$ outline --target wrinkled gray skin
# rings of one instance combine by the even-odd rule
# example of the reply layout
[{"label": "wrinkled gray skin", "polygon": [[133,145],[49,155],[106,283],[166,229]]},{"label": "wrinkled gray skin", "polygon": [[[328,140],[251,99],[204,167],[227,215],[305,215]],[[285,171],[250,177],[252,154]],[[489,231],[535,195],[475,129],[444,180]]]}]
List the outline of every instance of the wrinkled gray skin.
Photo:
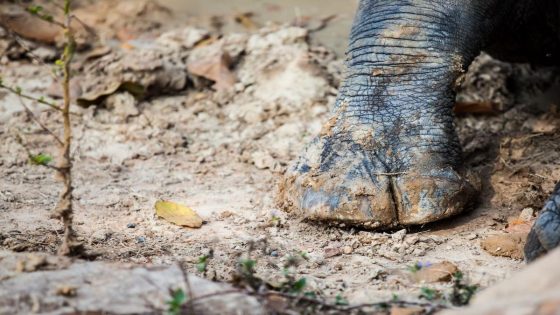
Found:
[{"label": "wrinkled gray skin", "polygon": [[[343,223],[371,228],[387,228],[428,223],[458,214],[473,204],[479,189],[478,179],[462,167],[461,149],[453,124],[454,89],[458,79],[482,49],[503,60],[539,64],[560,64],[560,1],[552,0],[403,0],[362,0],[351,32],[347,57],[347,73],[331,116],[322,131],[290,169],[281,188],[287,206],[308,219]],[[560,244],[560,186],[558,186],[532,229],[526,248],[526,259],[531,260]]]}]

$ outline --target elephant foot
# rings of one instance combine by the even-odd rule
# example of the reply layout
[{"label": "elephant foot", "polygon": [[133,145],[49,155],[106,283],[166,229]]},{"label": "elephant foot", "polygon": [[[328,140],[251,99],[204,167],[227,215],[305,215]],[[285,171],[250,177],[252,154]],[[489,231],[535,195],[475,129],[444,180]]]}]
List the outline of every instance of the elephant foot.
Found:
[{"label": "elephant foot", "polygon": [[327,124],[326,130],[308,146],[305,152],[289,170],[281,184],[281,197],[287,210],[310,220],[334,222],[379,229],[428,223],[456,215],[472,204],[477,191],[472,177],[468,178],[454,165],[460,154],[452,134],[447,134],[443,129],[432,126],[429,131],[401,122],[396,122],[389,128],[374,124],[340,123],[333,127],[331,119],[331,125]]},{"label": "elephant foot", "polygon": [[545,205],[539,216],[533,226],[528,236],[524,250],[526,260],[530,262],[552,250],[560,245],[560,182],[556,186],[552,195]]}]

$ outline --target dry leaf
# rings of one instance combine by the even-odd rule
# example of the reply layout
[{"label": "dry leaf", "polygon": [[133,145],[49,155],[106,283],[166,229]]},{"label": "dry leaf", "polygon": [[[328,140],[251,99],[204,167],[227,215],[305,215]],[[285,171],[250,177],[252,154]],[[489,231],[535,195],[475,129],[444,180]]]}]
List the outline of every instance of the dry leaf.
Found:
[{"label": "dry leaf", "polygon": [[34,16],[27,12],[21,7],[18,5],[2,5],[5,6],[0,8],[0,25],[5,28],[10,30],[23,37],[29,39],[47,43],[54,43],[59,35],[62,34],[61,29],[57,26],[51,23],[45,21],[38,17]]},{"label": "dry leaf", "polygon": [[551,134],[555,133],[558,128],[558,119],[554,119],[554,117],[544,117],[540,119],[533,122],[531,128],[533,133],[538,133]]},{"label": "dry leaf", "polygon": [[256,23],[253,20],[254,13],[250,12],[245,12],[243,13],[237,14],[234,18],[235,21],[240,24],[247,29],[252,30],[256,29],[257,27]]},{"label": "dry leaf", "polygon": [[209,46],[217,41],[220,38],[217,36],[213,35],[203,39],[196,43],[195,48],[198,48],[202,47]]},{"label": "dry leaf", "polygon": [[228,52],[214,52],[208,55],[195,60],[189,60],[187,64],[187,68],[189,72],[195,75],[203,77],[215,82],[213,87],[217,90],[222,90],[231,88],[237,81],[234,75],[229,69],[231,59],[227,53]]},{"label": "dry leaf", "polygon": [[457,114],[495,114],[499,112],[499,106],[491,102],[455,102],[454,112]]},{"label": "dry leaf", "polygon": [[202,226],[202,219],[194,210],[190,208],[173,202],[160,200],[156,202],[155,206],[156,214],[160,217],[169,222],[182,226],[194,228],[198,228]]}]

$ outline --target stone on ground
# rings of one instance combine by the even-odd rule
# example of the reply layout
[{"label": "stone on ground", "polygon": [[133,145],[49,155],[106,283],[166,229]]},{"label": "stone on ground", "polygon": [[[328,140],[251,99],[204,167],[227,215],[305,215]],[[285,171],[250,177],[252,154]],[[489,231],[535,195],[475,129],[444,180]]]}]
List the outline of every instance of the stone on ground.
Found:
[{"label": "stone on ground", "polygon": [[[123,264],[98,262],[72,261],[67,258],[55,257],[39,253],[24,254],[2,251],[0,255],[0,314],[161,314],[166,312],[168,308],[167,302],[172,301],[171,292],[181,288],[189,298],[188,285],[178,264],[163,266]],[[265,314],[256,298],[239,293],[231,293],[202,299],[193,304],[193,314]],[[193,298],[233,289],[229,285],[211,282],[192,275],[187,275]]]},{"label": "stone on ground", "polygon": [[441,312],[440,315],[491,315],[495,314],[506,315],[534,315],[538,314],[547,315],[560,314],[560,270],[559,266],[560,258],[560,249],[557,249],[540,259],[529,265],[523,270],[514,275],[510,278],[495,286],[489,288],[476,295],[472,303],[469,307],[456,310],[452,310]]}]

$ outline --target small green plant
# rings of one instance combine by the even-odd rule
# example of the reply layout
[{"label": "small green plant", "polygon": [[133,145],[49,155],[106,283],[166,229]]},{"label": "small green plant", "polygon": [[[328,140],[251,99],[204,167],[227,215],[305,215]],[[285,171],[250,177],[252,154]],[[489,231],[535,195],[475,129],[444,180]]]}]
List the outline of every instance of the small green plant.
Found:
[{"label": "small green plant", "polygon": [[53,16],[45,12],[42,6],[38,5],[31,5],[26,8],[26,9],[29,13],[38,17],[48,22],[53,23],[55,22]]},{"label": "small green plant", "polygon": [[280,226],[281,224],[281,218],[277,216],[273,215],[272,215],[270,219],[270,225],[273,226]]},{"label": "small green plant", "polygon": [[408,270],[412,273],[416,273],[417,271],[421,270],[421,266],[418,262],[412,265],[408,266]]},{"label": "small green plant", "polygon": [[287,258],[285,263],[283,267],[283,274],[285,279],[280,285],[280,290],[284,292],[290,292],[288,293],[298,294],[302,293],[306,287],[307,283],[307,278],[296,278],[295,270],[298,265],[302,259],[308,259],[307,254],[303,252],[300,252],[296,255],[291,255]]},{"label": "small green plant", "polygon": [[419,271],[424,268],[428,267],[432,264],[429,262],[416,262],[415,264],[408,266],[408,270],[412,273],[415,273]]},{"label": "small green plant", "polygon": [[306,286],[307,285],[307,281],[306,278],[300,278],[300,279],[294,282],[290,289],[290,292],[293,293],[301,293]]},{"label": "small green plant", "polygon": [[237,267],[237,271],[234,275],[233,280],[234,284],[240,286],[249,287],[253,290],[258,290],[263,283],[263,280],[256,276],[256,272],[255,268],[257,263],[256,260],[249,258],[243,258],[238,261]]},{"label": "small green plant", "polygon": [[335,305],[349,305],[349,303],[347,299],[342,296],[343,295],[337,294],[335,298]]},{"label": "small green plant", "polygon": [[[279,283],[271,283],[259,278],[256,274],[257,261],[250,258],[256,243],[250,242],[248,252],[244,258],[238,260],[237,271],[233,277],[233,283],[241,292],[264,299],[268,299],[273,296],[279,296],[287,302],[285,306],[290,313],[305,314],[321,314],[332,311],[336,314],[346,314],[357,310],[360,315],[364,309],[371,308],[387,313],[393,305],[403,306],[414,305],[433,310],[439,310],[447,307],[446,303],[441,303],[442,295],[440,291],[425,287],[421,288],[420,298],[429,301],[425,303],[400,300],[397,295],[393,294],[392,299],[388,301],[353,305],[341,294],[336,295],[333,301],[326,300],[323,291],[315,289],[310,291],[306,277],[297,277],[297,268],[302,261],[309,259],[305,252],[297,252],[292,255],[287,256],[282,269],[283,280]],[[186,303],[195,302],[196,297]],[[427,264],[418,264],[422,267]],[[265,245],[267,241],[262,241]]]},{"label": "small green plant", "polygon": [[180,315],[181,313],[182,307],[187,301],[187,297],[185,293],[182,289],[171,290],[171,300],[167,301],[166,303],[168,306],[167,314],[170,315]]},{"label": "small green plant", "polygon": [[199,257],[198,264],[197,262],[196,267],[197,271],[201,272],[202,273],[206,272],[207,266],[207,262],[209,257],[206,255]]},{"label": "small green plant", "polygon": [[300,251],[299,253],[300,257],[304,259],[305,260],[309,260],[309,256],[307,252],[303,251]]},{"label": "small green plant", "polygon": [[213,257],[213,250],[211,249],[208,254],[201,256],[200,256],[196,265],[196,267],[197,271],[205,274],[207,270],[208,265],[208,261]]},{"label": "small green plant", "polygon": [[438,290],[426,287],[422,287],[420,290],[420,293],[419,298],[424,299],[428,301],[433,301],[441,297],[441,293]]},{"label": "small green plant", "polygon": [[30,154],[29,155],[29,159],[32,164],[37,165],[47,166],[53,160],[52,156],[46,154],[40,153],[36,155]]},{"label": "small green plant", "polygon": [[453,287],[452,292],[449,298],[450,302],[454,305],[459,306],[467,305],[478,289],[478,285],[471,285],[464,283],[464,276],[462,272],[459,271],[453,274]]},{"label": "small green plant", "polygon": [[242,273],[245,275],[254,275],[255,271],[256,261],[252,259],[241,259],[240,264]]}]

